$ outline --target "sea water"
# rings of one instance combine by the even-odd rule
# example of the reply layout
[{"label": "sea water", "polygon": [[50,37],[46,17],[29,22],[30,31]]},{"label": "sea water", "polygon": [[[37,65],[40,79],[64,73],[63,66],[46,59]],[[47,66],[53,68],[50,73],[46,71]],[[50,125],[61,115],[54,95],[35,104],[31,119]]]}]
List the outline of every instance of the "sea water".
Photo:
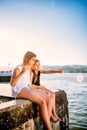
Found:
[{"label": "sea water", "polygon": [[[42,74],[41,77],[41,84],[52,90],[56,90],[60,89],[64,90],[67,94],[67,96],[69,104],[68,103],[69,109],[69,124],[70,130],[86,130],[87,128],[87,73],[80,74],[78,73],[65,73],[61,74]],[[3,94],[3,88],[4,90],[4,94],[6,95],[10,95],[11,93],[9,85],[9,83],[0,83],[0,94]],[[82,76],[82,79],[78,80],[79,74],[81,78]]]},{"label": "sea water", "polygon": [[[64,73],[62,74],[45,74],[41,75],[41,84],[47,86],[47,88],[55,90],[60,89],[64,90],[67,94],[67,96],[69,104],[68,103],[69,107],[69,124],[70,130],[86,130],[87,128],[87,73],[80,74],[78,73]],[[80,80],[78,80],[78,77],[80,77]],[[82,80],[81,78],[82,76]]]}]

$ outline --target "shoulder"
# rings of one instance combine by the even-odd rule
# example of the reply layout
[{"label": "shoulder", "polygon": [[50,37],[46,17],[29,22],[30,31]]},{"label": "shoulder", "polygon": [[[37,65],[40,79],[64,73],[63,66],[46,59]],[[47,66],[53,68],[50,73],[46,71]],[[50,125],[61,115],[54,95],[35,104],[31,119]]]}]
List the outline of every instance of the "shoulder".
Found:
[{"label": "shoulder", "polygon": [[14,68],[13,73],[20,72],[22,69],[22,65],[18,65]]},{"label": "shoulder", "polygon": [[15,69],[19,69],[21,71],[23,67],[22,65],[17,65]]}]

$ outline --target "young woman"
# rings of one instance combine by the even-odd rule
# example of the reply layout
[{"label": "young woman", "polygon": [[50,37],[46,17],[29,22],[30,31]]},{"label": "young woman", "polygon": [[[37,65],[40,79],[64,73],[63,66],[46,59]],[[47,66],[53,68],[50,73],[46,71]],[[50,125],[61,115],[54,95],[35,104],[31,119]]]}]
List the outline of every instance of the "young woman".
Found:
[{"label": "young woman", "polygon": [[50,119],[52,115],[52,99],[48,97],[50,96],[45,96],[41,90],[39,88],[38,90],[34,88],[31,87],[30,78],[30,72],[31,68],[35,62],[36,58],[36,56],[33,52],[27,51],[29,52],[26,52],[23,59],[23,63],[15,68],[12,75],[11,79],[10,84],[12,87],[12,91],[13,95],[17,98],[21,98],[30,100],[38,105],[40,109],[40,114],[44,124],[46,128],[46,130],[52,130],[50,122]]},{"label": "young woman", "polygon": [[57,116],[55,108],[55,93],[47,89],[45,86],[41,86],[40,83],[40,75],[41,73],[46,74],[58,73],[62,73],[64,71],[62,70],[41,70],[40,67],[40,61],[36,59],[31,71],[31,83],[34,88],[40,89],[44,90],[45,93],[51,97],[52,97],[53,102],[52,107],[52,112],[54,117],[52,118],[54,122],[60,121],[60,118]]}]

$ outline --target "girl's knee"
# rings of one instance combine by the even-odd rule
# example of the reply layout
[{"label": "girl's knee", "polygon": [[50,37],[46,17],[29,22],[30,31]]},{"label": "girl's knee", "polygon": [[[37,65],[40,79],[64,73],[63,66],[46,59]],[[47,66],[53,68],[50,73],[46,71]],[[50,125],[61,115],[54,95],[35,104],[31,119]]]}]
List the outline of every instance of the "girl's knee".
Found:
[{"label": "girl's knee", "polygon": [[46,105],[46,101],[44,100],[40,100],[39,105],[41,106]]},{"label": "girl's knee", "polygon": [[50,92],[46,92],[47,95],[50,96],[51,96]]}]

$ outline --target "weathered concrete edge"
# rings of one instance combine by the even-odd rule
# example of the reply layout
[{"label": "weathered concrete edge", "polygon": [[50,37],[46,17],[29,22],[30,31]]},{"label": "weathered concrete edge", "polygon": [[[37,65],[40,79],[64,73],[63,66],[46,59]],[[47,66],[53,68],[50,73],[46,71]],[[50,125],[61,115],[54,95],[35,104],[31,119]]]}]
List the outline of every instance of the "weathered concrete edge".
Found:
[{"label": "weathered concrete edge", "polygon": [[[35,118],[39,117],[39,113],[37,105],[36,105],[33,103],[27,100],[23,99],[15,99],[17,100],[9,101],[9,103],[10,105],[5,107],[5,108],[0,110],[0,123],[1,127],[5,130],[6,127],[6,130],[11,130],[18,127],[21,123],[22,124],[31,119],[34,119],[35,121]],[[65,125],[67,117],[66,119],[65,117],[65,121],[62,115],[65,115],[65,111],[64,113],[65,110],[63,106],[64,103],[66,105],[64,105],[65,107],[68,103],[66,95],[67,95],[63,90],[60,90],[55,92],[56,94],[56,103],[57,113],[59,116],[60,118],[61,116],[62,122],[61,122],[62,124],[60,125],[64,127],[59,129],[64,130],[62,129],[66,130],[65,126],[68,126],[69,125],[67,124]],[[68,130],[68,127],[67,128],[67,130]],[[60,100],[61,98],[61,102]],[[68,109],[67,107],[66,109]]]},{"label": "weathered concrete edge", "polygon": [[[0,122],[0,126],[4,128],[5,130],[5,128],[8,129],[16,128],[16,127],[25,122],[29,119],[34,118],[34,111],[35,111],[33,106],[36,105],[31,102],[27,100],[21,99],[15,99],[17,100],[10,101],[6,103],[4,103],[4,104],[5,108],[0,110],[0,117],[1,121]],[[6,105],[8,104],[8,106],[5,106]]]},{"label": "weathered concrete edge", "polygon": [[4,102],[0,104],[0,110],[6,109],[4,110],[11,108],[11,107],[15,107],[15,106],[24,104],[29,103],[29,101],[24,99],[13,99],[10,101]]}]

